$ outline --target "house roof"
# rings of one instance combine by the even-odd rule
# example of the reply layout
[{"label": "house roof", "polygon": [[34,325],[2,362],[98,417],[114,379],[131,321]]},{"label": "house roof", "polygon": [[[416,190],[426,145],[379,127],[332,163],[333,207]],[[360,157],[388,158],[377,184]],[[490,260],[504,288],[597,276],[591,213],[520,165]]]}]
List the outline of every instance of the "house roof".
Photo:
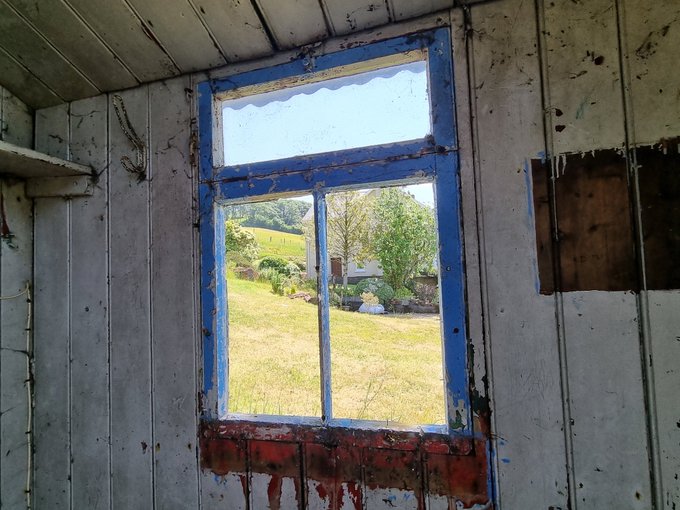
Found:
[{"label": "house roof", "polygon": [[[241,1],[209,0],[68,0],[54,1],[0,0],[0,84],[33,108],[40,108],[170,77],[271,55],[279,51],[370,28],[397,22],[452,7],[456,0],[261,0]],[[470,3],[477,0],[461,0],[456,3]]]}]

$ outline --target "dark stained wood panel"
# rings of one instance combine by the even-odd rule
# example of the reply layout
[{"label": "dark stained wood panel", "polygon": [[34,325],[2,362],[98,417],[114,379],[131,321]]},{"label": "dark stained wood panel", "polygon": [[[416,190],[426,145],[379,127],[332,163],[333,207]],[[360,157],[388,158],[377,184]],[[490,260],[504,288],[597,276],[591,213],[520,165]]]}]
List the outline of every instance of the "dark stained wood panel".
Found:
[{"label": "dark stained wood panel", "polygon": [[10,54],[28,70],[64,100],[70,100],[82,97],[95,95],[99,92],[97,88],[81,74],[67,61],[37,32],[22,19],[6,4],[0,2],[0,47]]},{"label": "dark stained wood panel", "polygon": [[101,90],[121,89],[134,86],[139,83],[107,47],[103,43],[82,21],[68,6],[60,1],[38,2],[27,0],[5,0],[10,4],[63,54],[77,69],[91,80],[93,84]]},{"label": "dark stained wood panel", "polygon": [[639,185],[646,282],[647,289],[654,290],[680,289],[680,156],[678,139],[663,142],[653,147],[642,147],[636,149]]},{"label": "dark stained wood panel", "polygon": [[541,292],[549,294],[555,291],[553,260],[553,251],[551,229],[551,218],[550,195],[549,187],[551,182],[545,161],[537,160],[531,160],[531,166],[533,185],[532,190],[535,220],[537,259]]},{"label": "dark stained wood panel", "polygon": [[[589,290],[619,291],[624,290],[639,290],[632,221],[632,215],[625,158],[617,151],[612,149],[586,154],[560,155],[552,163],[536,161],[532,164],[534,192],[534,207],[536,211],[536,230],[541,288],[542,292]],[[555,208],[559,258],[559,279],[557,289],[551,288],[550,234],[549,216],[546,212],[546,184],[554,171]]]},{"label": "dark stained wood panel", "polygon": [[179,73],[176,65],[161,46],[152,30],[141,21],[129,8],[124,0],[62,0],[69,5],[96,34],[101,38],[126,65],[140,82],[146,82],[170,77]]}]

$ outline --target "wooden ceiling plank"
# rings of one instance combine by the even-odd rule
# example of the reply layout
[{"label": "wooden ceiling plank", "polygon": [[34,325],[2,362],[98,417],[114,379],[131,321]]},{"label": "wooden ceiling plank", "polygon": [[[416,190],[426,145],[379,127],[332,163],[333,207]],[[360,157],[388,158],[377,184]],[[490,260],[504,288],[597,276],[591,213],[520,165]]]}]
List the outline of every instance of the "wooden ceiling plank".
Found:
[{"label": "wooden ceiling plank", "polygon": [[230,61],[247,60],[271,54],[272,46],[268,36],[252,4],[238,0],[193,0],[194,8],[204,24],[212,34],[226,58]]},{"label": "wooden ceiling plank", "polygon": [[98,94],[99,90],[58,52],[51,45],[42,35],[37,32],[14,12],[7,4],[0,2],[0,45],[18,61],[22,63],[33,74],[38,77],[61,97],[66,100],[70,100]]},{"label": "wooden ceiling plank", "polygon": [[274,36],[279,47],[283,49],[288,49],[322,40],[329,35],[325,20],[324,14],[317,0],[293,0],[289,2],[282,2],[278,0],[255,0],[258,5],[268,27]]},{"label": "wooden ceiling plank", "polygon": [[202,70],[224,65],[226,60],[213,40],[191,5],[185,0],[126,0],[137,14],[153,31],[182,72],[188,72]]},{"label": "wooden ceiling plank", "polygon": [[30,24],[55,46],[68,60],[86,76],[101,90],[114,90],[132,87],[139,83],[104,44],[78,17],[70,8],[60,1],[36,2],[29,0],[5,0]]},{"label": "wooden ceiling plank", "polygon": [[344,35],[349,33],[366,29],[388,23],[390,20],[389,12],[385,0],[323,0],[329,20],[335,35]]},{"label": "wooden ceiling plank", "polygon": [[399,21],[442,10],[452,8],[454,4],[454,0],[388,0],[393,17],[395,21]]},{"label": "wooden ceiling plank", "polygon": [[0,47],[0,84],[15,95],[30,107],[37,109],[55,105],[64,101],[55,92],[42,82],[20,63],[8,54],[5,50]]},{"label": "wooden ceiling plank", "polygon": [[123,0],[62,0],[70,6],[90,28],[94,32],[107,44],[133,73],[139,81],[144,82],[167,78],[179,74],[179,70],[173,61],[158,42],[154,33],[149,30]]}]

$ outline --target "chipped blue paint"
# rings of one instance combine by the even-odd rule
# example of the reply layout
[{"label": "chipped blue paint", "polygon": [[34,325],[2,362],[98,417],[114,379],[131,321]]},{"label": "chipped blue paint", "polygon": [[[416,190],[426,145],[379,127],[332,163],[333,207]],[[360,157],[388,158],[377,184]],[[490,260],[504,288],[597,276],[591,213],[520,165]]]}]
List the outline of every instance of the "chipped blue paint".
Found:
[{"label": "chipped blue paint", "polygon": [[505,457],[500,459],[502,463],[508,464],[510,463],[510,459]]},{"label": "chipped blue paint", "polygon": [[[380,185],[434,182],[439,238],[439,249],[443,356],[444,362],[447,426],[416,427],[416,431],[472,435],[472,420],[469,395],[468,348],[458,165],[449,29],[438,29],[323,55],[305,54],[291,62],[199,84],[200,184],[201,286],[204,366],[203,389],[206,400],[203,405],[204,416],[210,416],[210,409],[215,409],[219,417],[262,420],[262,416],[228,415],[227,318],[226,284],[224,278],[223,232],[221,215],[213,216],[213,210],[224,204],[282,196],[303,192],[314,194],[319,258],[320,290],[319,320],[322,374],[322,412],[324,425],[374,429],[394,426],[390,424],[357,420],[337,420],[332,418],[330,375],[330,343],[328,314],[327,259],[325,255],[325,193],[332,190]],[[433,135],[419,140],[232,167],[214,168],[212,122],[214,95],[248,85],[270,82],[415,49],[427,49]],[[277,423],[317,423],[314,418],[274,416],[267,419]]]},{"label": "chipped blue paint", "polygon": [[329,296],[329,276],[327,242],[326,221],[327,217],[326,200],[323,192],[316,191],[313,196],[314,200],[314,218],[316,234],[315,241],[318,299],[318,319],[319,333],[320,367],[322,421],[326,423],[332,416],[331,379],[331,366]]}]

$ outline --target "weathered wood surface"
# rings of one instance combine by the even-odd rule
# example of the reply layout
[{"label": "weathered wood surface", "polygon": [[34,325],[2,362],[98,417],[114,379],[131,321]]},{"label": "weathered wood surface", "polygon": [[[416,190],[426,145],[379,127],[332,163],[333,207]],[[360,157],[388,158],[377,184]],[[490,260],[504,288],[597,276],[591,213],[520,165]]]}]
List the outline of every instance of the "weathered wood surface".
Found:
[{"label": "weathered wood surface", "polygon": [[155,447],[155,504],[160,508],[198,508],[198,492],[185,490],[187,486],[197,487],[197,420],[195,400],[198,390],[196,386],[195,319],[194,293],[195,279],[180,276],[193,274],[193,197],[195,185],[193,170],[187,157],[190,153],[192,104],[191,95],[186,93],[192,86],[190,77],[185,77],[149,86],[149,98],[151,166],[154,175],[150,187],[151,277],[151,349],[153,354],[152,369],[153,434]]},{"label": "weathered wood surface", "polygon": [[[33,232],[32,202],[25,197],[23,182],[5,179],[0,181],[1,221],[6,229],[0,242],[0,304],[0,453],[0,497],[2,506],[9,508],[26,507],[28,499],[25,491],[29,480],[29,415],[29,330],[29,295],[25,289],[33,290],[32,274]],[[0,138],[22,147],[31,147],[33,138],[33,123],[32,114],[24,104],[4,88],[0,87]]]},{"label": "weathered wood surface", "polygon": [[[37,201],[34,206],[34,285],[35,289],[34,338],[35,379],[34,444],[34,506],[58,509],[70,508],[71,492],[70,486],[71,468],[70,379],[71,375],[70,350],[70,241],[70,202],[60,198],[50,198]],[[36,148],[47,154],[63,158],[68,158],[69,133],[68,104],[44,110],[36,115]]]},{"label": "weathered wood surface", "polygon": [[402,20],[407,18],[441,10],[448,9],[453,6],[453,0],[388,0],[388,2],[392,16],[395,20]]},{"label": "weathered wood surface", "polygon": [[266,32],[251,3],[234,1],[230,2],[225,2],[218,0],[193,0],[193,4],[196,8],[201,19],[214,38],[223,55],[230,61],[244,60],[264,56],[271,52],[272,46]]},{"label": "weathered wood surface", "polygon": [[62,101],[57,94],[33,75],[24,65],[17,61],[15,57],[2,48],[0,48],[0,74],[3,78],[3,84],[7,87],[12,89],[18,98],[30,104],[35,108],[42,108],[57,104]]},{"label": "weathered wood surface", "polygon": [[[147,177],[140,181],[138,176],[128,172],[121,164],[121,158],[126,155],[136,162],[131,144],[123,133],[109,97],[109,254],[110,288],[109,292],[110,336],[110,365],[112,506],[124,508],[150,508],[154,506],[153,463],[156,447],[153,435],[153,387],[151,379],[152,355],[151,339],[150,238],[150,209],[149,180],[152,176],[151,168],[147,168]],[[148,87],[144,86],[121,94],[131,125],[143,141],[148,155]]]},{"label": "weathered wood surface", "polygon": [[390,14],[386,3],[380,2],[372,2],[368,0],[353,0],[349,1],[341,0],[323,0],[321,4],[325,10],[332,34],[337,35],[349,33],[355,31],[386,24],[390,19]]},{"label": "weathered wood surface", "polygon": [[121,89],[137,85],[138,82],[127,69],[75,13],[64,2],[45,2],[37,3],[26,0],[10,0],[9,4],[30,24],[53,43],[75,68],[86,76],[95,86],[101,90]]},{"label": "weathered wood surface", "polygon": [[156,41],[152,30],[139,19],[128,7],[125,2],[102,0],[68,0],[68,4],[76,13],[104,42],[118,58],[122,60],[136,79],[143,82],[173,76],[179,72],[173,61]]},{"label": "weathered wood surface", "polygon": [[[3,207],[1,213],[11,233],[11,238],[2,238],[0,246],[0,296],[4,296],[0,303],[0,453],[0,491],[3,508],[20,508],[26,506],[27,496],[25,492],[29,470],[29,404],[28,387],[29,379],[27,331],[28,321],[29,294],[25,293],[26,286],[32,284],[32,255],[33,245],[32,204],[24,195],[23,184],[19,182],[0,181],[0,192]],[[0,119],[11,122],[13,118],[0,115]]]},{"label": "weathered wood surface", "polygon": [[109,317],[108,294],[108,202],[107,198],[108,176],[106,170],[108,162],[107,125],[107,96],[101,95],[94,98],[77,101],[70,105],[70,148],[72,160],[92,166],[98,177],[93,185],[92,196],[71,199],[70,236],[70,270],[71,404],[70,408],[72,472],[71,478],[72,496],[72,508],[105,508],[110,502],[109,423],[109,346],[108,325]]},{"label": "weathered wood surface", "polygon": [[324,14],[317,0],[298,0],[284,4],[277,0],[256,0],[264,18],[276,41],[278,48],[286,49],[321,40],[328,35]]},{"label": "weathered wood surface", "polygon": [[77,164],[57,158],[1,141],[0,142],[0,174],[8,175],[20,178],[47,177],[77,175],[89,175],[91,172],[89,167]]},{"label": "weathered wood surface", "polygon": [[[141,19],[145,20],[165,50],[171,57],[182,72],[196,71],[204,69],[216,67],[225,63],[225,59],[189,2],[183,2],[169,8],[167,2],[163,0],[130,0],[130,4]],[[182,33],[182,38],[176,35]]]},{"label": "weathered wood surface", "polygon": [[[534,228],[528,160],[541,152],[544,146],[542,127],[541,82],[536,34],[536,19],[533,2],[513,1],[477,5],[471,9],[471,91],[473,98],[476,179],[478,190],[478,211],[482,256],[482,274],[486,303],[487,331],[490,353],[489,381],[491,385],[492,433],[496,439],[495,459],[497,472],[498,497],[501,508],[567,508],[567,474],[565,468],[564,422],[560,382],[560,368],[554,298],[539,295]],[[560,459],[556,463],[545,459]]]}]

